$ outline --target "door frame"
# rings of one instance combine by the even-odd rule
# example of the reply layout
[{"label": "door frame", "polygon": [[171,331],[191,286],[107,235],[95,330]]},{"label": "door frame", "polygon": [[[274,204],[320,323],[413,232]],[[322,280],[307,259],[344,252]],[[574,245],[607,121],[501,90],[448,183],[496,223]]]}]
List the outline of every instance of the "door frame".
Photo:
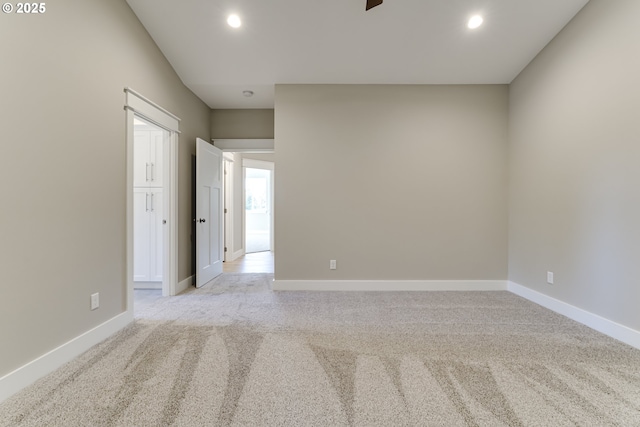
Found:
[{"label": "door frame", "polygon": [[233,181],[235,156],[231,153],[227,152],[223,152],[224,175],[223,173],[224,185],[224,261],[229,262],[234,260],[234,222],[233,218],[234,188],[234,179]]},{"label": "door frame", "polygon": [[126,100],[125,104],[126,118],[126,174],[127,178],[126,223],[126,254],[127,312],[133,315],[134,293],[133,268],[133,177],[134,117],[138,116],[168,131],[170,137],[163,144],[163,160],[164,164],[163,191],[165,195],[164,216],[168,226],[163,228],[163,273],[162,292],[163,296],[172,296],[176,294],[178,279],[177,221],[178,217],[178,140],[180,119],[171,113],[130,88],[125,88]]}]

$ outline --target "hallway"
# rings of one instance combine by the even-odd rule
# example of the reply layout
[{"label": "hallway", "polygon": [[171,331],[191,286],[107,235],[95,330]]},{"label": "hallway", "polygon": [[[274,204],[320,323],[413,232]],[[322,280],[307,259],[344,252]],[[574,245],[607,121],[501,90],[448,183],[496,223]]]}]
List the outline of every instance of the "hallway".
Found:
[{"label": "hallway", "polygon": [[270,251],[262,251],[264,252],[249,253],[233,261],[224,263],[223,268],[224,273],[274,273],[274,253]]}]

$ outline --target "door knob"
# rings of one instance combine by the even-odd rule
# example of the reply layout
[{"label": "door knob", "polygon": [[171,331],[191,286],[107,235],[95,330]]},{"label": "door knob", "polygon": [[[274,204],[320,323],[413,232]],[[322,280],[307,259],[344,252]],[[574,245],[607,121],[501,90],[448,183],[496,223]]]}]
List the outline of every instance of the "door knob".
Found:
[{"label": "door knob", "polygon": [[206,220],[202,218],[197,222],[204,223],[206,222]]}]

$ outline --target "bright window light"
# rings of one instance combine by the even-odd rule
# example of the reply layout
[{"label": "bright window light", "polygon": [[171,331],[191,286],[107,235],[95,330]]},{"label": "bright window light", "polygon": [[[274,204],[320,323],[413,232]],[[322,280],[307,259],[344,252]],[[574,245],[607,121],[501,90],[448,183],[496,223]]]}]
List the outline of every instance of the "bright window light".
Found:
[{"label": "bright window light", "polygon": [[475,29],[481,26],[483,22],[483,18],[479,15],[474,15],[476,16],[471,17],[468,22],[468,28],[473,29]]},{"label": "bright window light", "polygon": [[230,15],[229,14],[227,21],[228,25],[234,28],[237,28],[241,26],[241,21],[239,16],[234,14]]}]

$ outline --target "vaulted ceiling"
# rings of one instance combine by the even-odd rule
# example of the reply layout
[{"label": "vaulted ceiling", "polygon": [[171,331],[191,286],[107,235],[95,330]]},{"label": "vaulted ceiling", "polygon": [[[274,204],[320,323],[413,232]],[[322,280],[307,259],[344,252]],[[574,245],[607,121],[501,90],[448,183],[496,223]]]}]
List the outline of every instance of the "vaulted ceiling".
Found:
[{"label": "vaulted ceiling", "polygon": [[[274,108],[274,84],[509,84],[522,70],[589,0],[387,0],[367,12],[363,0],[126,0],[185,84],[212,108]],[[467,27],[468,18],[477,14],[483,16],[484,24],[473,30]],[[227,16],[236,13],[243,23],[238,29],[227,25]],[[245,97],[242,91],[253,91],[253,96]]]}]

